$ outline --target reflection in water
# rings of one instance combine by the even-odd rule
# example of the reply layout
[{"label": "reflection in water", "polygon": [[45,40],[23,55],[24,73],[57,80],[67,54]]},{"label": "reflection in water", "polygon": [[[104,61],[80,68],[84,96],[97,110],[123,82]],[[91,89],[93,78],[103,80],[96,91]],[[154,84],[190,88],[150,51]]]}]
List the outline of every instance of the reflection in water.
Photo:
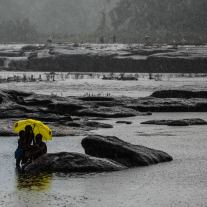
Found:
[{"label": "reflection in water", "polygon": [[16,187],[18,190],[22,190],[26,189],[31,191],[48,191],[51,187],[51,183],[52,175],[48,174],[35,175],[31,175],[18,172],[16,174]]},{"label": "reflection in water", "polygon": [[16,179],[15,186],[17,190],[16,193],[16,201],[20,206],[26,203],[41,203],[48,200],[50,196],[50,190],[52,189],[51,185],[52,175],[48,174],[34,175],[25,174],[18,172],[16,174]]}]

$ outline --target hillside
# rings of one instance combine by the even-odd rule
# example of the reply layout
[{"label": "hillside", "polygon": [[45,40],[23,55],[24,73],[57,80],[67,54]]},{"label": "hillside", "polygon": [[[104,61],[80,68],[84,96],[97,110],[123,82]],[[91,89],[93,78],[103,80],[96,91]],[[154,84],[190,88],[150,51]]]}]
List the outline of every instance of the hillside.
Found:
[{"label": "hillside", "polygon": [[[0,0],[3,1],[0,5],[0,19],[6,21],[10,20],[14,21],[18,17],[21,19],[28,18],[31,23],[36,25],[38,31],[45,32],[51,31],[56,32],[65,32],[71,34],[83,32],[90,32],[95,30],[99,26],[102,16],[101,11],[103,11],[105,5],[107,12],[115,6],[115,4],[118,0],[109,1],[95,0],[80,0],[76,1],[68,0],[20,0]],[[110,17],[107,17],[108,22]]]},{"label": "hillside", "polygon": [[194,38],[200,36],[205,36],[207,32],[207,18],[206,14],[207,6],[207,2],[202,0],[138,0],[120,0],[117,6],[112,10],[110,15],[112,20],[112,24],[115,30],[128,30],[137,31],[138,34],[144,31],[146,35],[147,33],[153,36],[161,37],[165,37],[165,39],[172,38],[173,35],[175,39],[190,38]]}]

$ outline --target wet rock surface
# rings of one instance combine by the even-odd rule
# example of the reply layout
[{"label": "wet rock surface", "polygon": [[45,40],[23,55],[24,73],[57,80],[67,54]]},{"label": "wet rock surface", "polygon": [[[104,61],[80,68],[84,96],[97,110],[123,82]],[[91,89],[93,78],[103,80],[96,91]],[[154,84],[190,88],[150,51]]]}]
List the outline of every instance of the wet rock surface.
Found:
[{"label": "wet rock surface", "polygon": [[195,72],[195,67],[197,73],[205,73],[207,64],[206,62],[207,54],[206,48],[201,46],[191,46],[189,51],[188,46],[176,47],[163,46],[161,47],[148,47],[136,44],[129,45],[121,44],[82,44],[78,47],[74,44],[62,44],[42,45],[38,44],[30,45],[23,44],[16,47],[11,45],[5,46],[5,45],[0,48],[0,69],[31,71],[33,70],[38,71],[84,72],[128,72],[141,73],[139,72],[150,73],[184,73]]},{"label": "wet rock surface", "polygon": [[195,72],[195,68],[196,68],[196,72],[201,73],[205,73],[206,71],[207,50],[206,47],[193,47],[192,50],[187,47],[183,49],[178,51],[165,53],[154,54],[148,57],[147,56],[146,62],[145,69],[152,72],[157,73],[169,72],[178,73],[180,72],[185,73],[191,73]]},{"label": "wet rock surface", "polygon": [[188,119],[172,120],[152,120],[140,123],[142,124],[146,124],[161,125],[176,126],[181,126],[196,125],[207,125],[207,122],[205,120],[198,118],[194,118],[196,119]]},{"label": "wet rock surface", "polygon": [[48,172],[46,173],[61,172],[65,173],[72,172],[95,172],[112,171],[116,171],[126,169],[126,167],[122,166],[122,165],[110,160],[94,157],[87,155],[76,153],[62,152],[58,152],[60,153],[49,153],[45,155],[42,156],[30,164],[24,169],[27,173],[36,174],[43,173]]},{"label": "wet rock surface", "polygon": [[83,139],[81,144],[85,150],[85,153],[92,156],[113,160],[127,167],[147,166],[151,164],[156,164],[162,162],[172,161],[173,159],[171,156],[166,153],[162,151],[152,149],[139,145],[133,145],[127,142],[125,142],[121,140],[114,136],[108,136],[92,135]]},{"label": "wet rock surface", "polygon": [[[195,92],[189,91],[162,91],[154,92],[152,96],[139,98],[135,98],[122,96],[118,97],[102,97],[98,96],[78,97],[70,96],[72,97],[62,97],[51,95],[43,95],[12,90],[0,90],[0,121],[2,125],[1,128],[0,135],[10,134],[13,135],[13,129],[7,128],[7,120],[10,120],[12,125],[17,121],[23,119],[30,119],[28,118],[39,120],[47,123],[54,132],[54,136],[77,135],[87,135],[91,129],[92,130],[99,128],[111,128],[111,125],[100,123],[101,119],[108,118],[132,117],[135,116],[147,116],[152,114],[152,112],[187,112],[191,111],[194,112],[207,111],[207,106],[206,91],[200,91]],[[182,94],[182,98],[170,98],[181,96],[178,94]],[[194,96],[190,95],[188,94],[194,94]]]},{"label": "wet rock surface", "polygon": [[114,171],[118,171],[126,169],[130,167],[147,166],[151,164],[156,164],[162,162],[166,162],[174,160],[170,155],[162,151],[152,149],[139,145],[133,145],[129,143],[125,142],[118,138],[113,136],[108,136],[92,135],[84,138],[81,143],[84,149],[86,154],[63,152],[53,153],[49,153],[42,156],[28,165],[25,169],[26,172],[31,174],[48,173],[60,172],[64,173],[73,172],[93,172]]}]

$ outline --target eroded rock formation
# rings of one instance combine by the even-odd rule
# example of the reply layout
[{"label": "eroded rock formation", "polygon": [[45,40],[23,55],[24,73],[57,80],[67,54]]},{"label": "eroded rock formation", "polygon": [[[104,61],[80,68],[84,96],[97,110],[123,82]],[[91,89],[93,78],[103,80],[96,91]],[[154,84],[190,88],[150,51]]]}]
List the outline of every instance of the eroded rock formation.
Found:
[{"label": "eroded rock formation", "polygon": [[46,173],[61,172],[67,173],[70,172],[95,172],[112,171],[116,171],[126,169],[126,167],[113,161],[108,160],[77,153],[61,152],[57,153],[49,153],[45,155],[42,156],[30,164],[24,170],[28,173],[36,174],[43,173],[48,172]]},{"label": "eroded rock formation", "polygon": [[119,139],[118,138],[113,136],[108,136],[92,135],[83,139],[81,144],[85,150],[85,153],[92,156],[113,160],[127,167],[147,166],[151,164],[156,164],[162,162],[172,161],[172,157],[166,153],[162,151],[152,149],[139,145],[133,145],[129,143]]}]

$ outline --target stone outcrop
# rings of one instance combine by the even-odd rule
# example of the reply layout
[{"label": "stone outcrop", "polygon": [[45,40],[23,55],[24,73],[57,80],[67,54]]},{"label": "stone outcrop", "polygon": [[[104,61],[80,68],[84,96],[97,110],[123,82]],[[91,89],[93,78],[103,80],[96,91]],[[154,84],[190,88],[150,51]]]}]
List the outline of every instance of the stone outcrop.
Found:
[{"label": "stone outcrop", "polygon": [[[103,97],[99,96],[77,97],[60,97],[52,95],[43,95],[12,90],[0,90],[0,119],[2,126],[0,129],[0,135],[9,134],[13,135],[12,129],[5,128],[6,124],[5,120],[11,119],[13,120],[12,125],[17,121],[23,119],[29,119],[29,118],[47,122],[54,131],[54,136],[75,135],[86,135],[91,130],[99,128],[109,128],[113,126],[94,121],[106,118],[113,118],[128,117],[150,115],[154,112],[190,112],[188,111],[196,112],[207,111],[207,100],[205,91],[200,92],[184,91],[162,91],[154,92],[152,96],[139,98],[123,97]],[[170,98],[181,96],[186,98]],[[74,116],[76,116],[76,120],[72,120]],[[61,130],[61,128],[65,128],[65,130]]]},{"label": "stone outcrop", "polygon": [[207,61],[207,51],[205,47],[192,47],[191,49],[187,49],[185,48],[174,52],[164,53],[154,54],[147,57],[146,61],[145,70],[154,73],[167,73],[165,72],[172,73],[206,73]]},{"label": "stone outcrop", "polygon": [[49,153],[45,155],[42,156],[27,166],[25,169],[26,172],[32,174],[46,173],[61,172],[65,173],[72,172],[94,172],[113,171],[117,171],[122,170],[127,168],[123,166],[122,165],[110,160],[94,157],[87,155],[76,153],[62,152],[58,152],[60,153]]},{"label": "stone outcrop", "polygon": [[176,126],[180,126],[197,125],[207,125],[207,122],[205,120],[198,118],[191,118],[193,119],[188,119],[172,120],[153,120],[142,122],[140,123],[142,124],[146,124],[161,125]]},{"label": "stone outcrop", "polygon": [[159,48],[151,47],[146,47],[135,44],[131,45],[119,44],[107,44],[103,46],[100,44],[82,44],[78,47],[74,44],[53,44],[51,45],[20,45],[17,47],[9,45],[9,46],[0,47],[0,69],[9,70],[19,70],[26,71],[30,70],[35,71],[82,72],[113,72],[154,73],[206,73],[207,61],[207,49],[202,46],[194,46],[189,49],[185,46],[174,48],[167,46],[163,46]]},{"label": "stone outcrop", "polygon": [[26,172],[31,174],[48,173],[61,172],[65,173],[72,172],[94,172],[113,171],[117,171],[126,169],[130,167],[147,166],[151,164],[156,164],[162,162],[166,162],[174,160],[170,155],[162,151],[152,149],[139,145],[133,145],[129,143],[123,141],[117,138],[118,137],[108,136],[93,135],[87,137],[83,139],[81,143],[85,150],[86,154],[64,152],[54,153],[49,153],[42,156],[27,166],[25,169]]},{"label": "stone outcrop", "polygon": [[195,91],[179,90],[163,90],[159,91],[155,91],[151,96],[153,97],[160,98],[181,98],[185,99],[196,98],[207,98],[207,91]]},{"label": "stone outcrop", "polygon": [[83,139],[81,143],[84,149],[86,154],[96,157],[109,159],[119,163],[127,167],[147,166],[151,164],[156,164],[162,162],[172,161],[172,157],[166,153],[162,151],[152,149],[139,145],[133,145],[129,143],[123,141],[113,136],[108,136],[92,135]]}]

